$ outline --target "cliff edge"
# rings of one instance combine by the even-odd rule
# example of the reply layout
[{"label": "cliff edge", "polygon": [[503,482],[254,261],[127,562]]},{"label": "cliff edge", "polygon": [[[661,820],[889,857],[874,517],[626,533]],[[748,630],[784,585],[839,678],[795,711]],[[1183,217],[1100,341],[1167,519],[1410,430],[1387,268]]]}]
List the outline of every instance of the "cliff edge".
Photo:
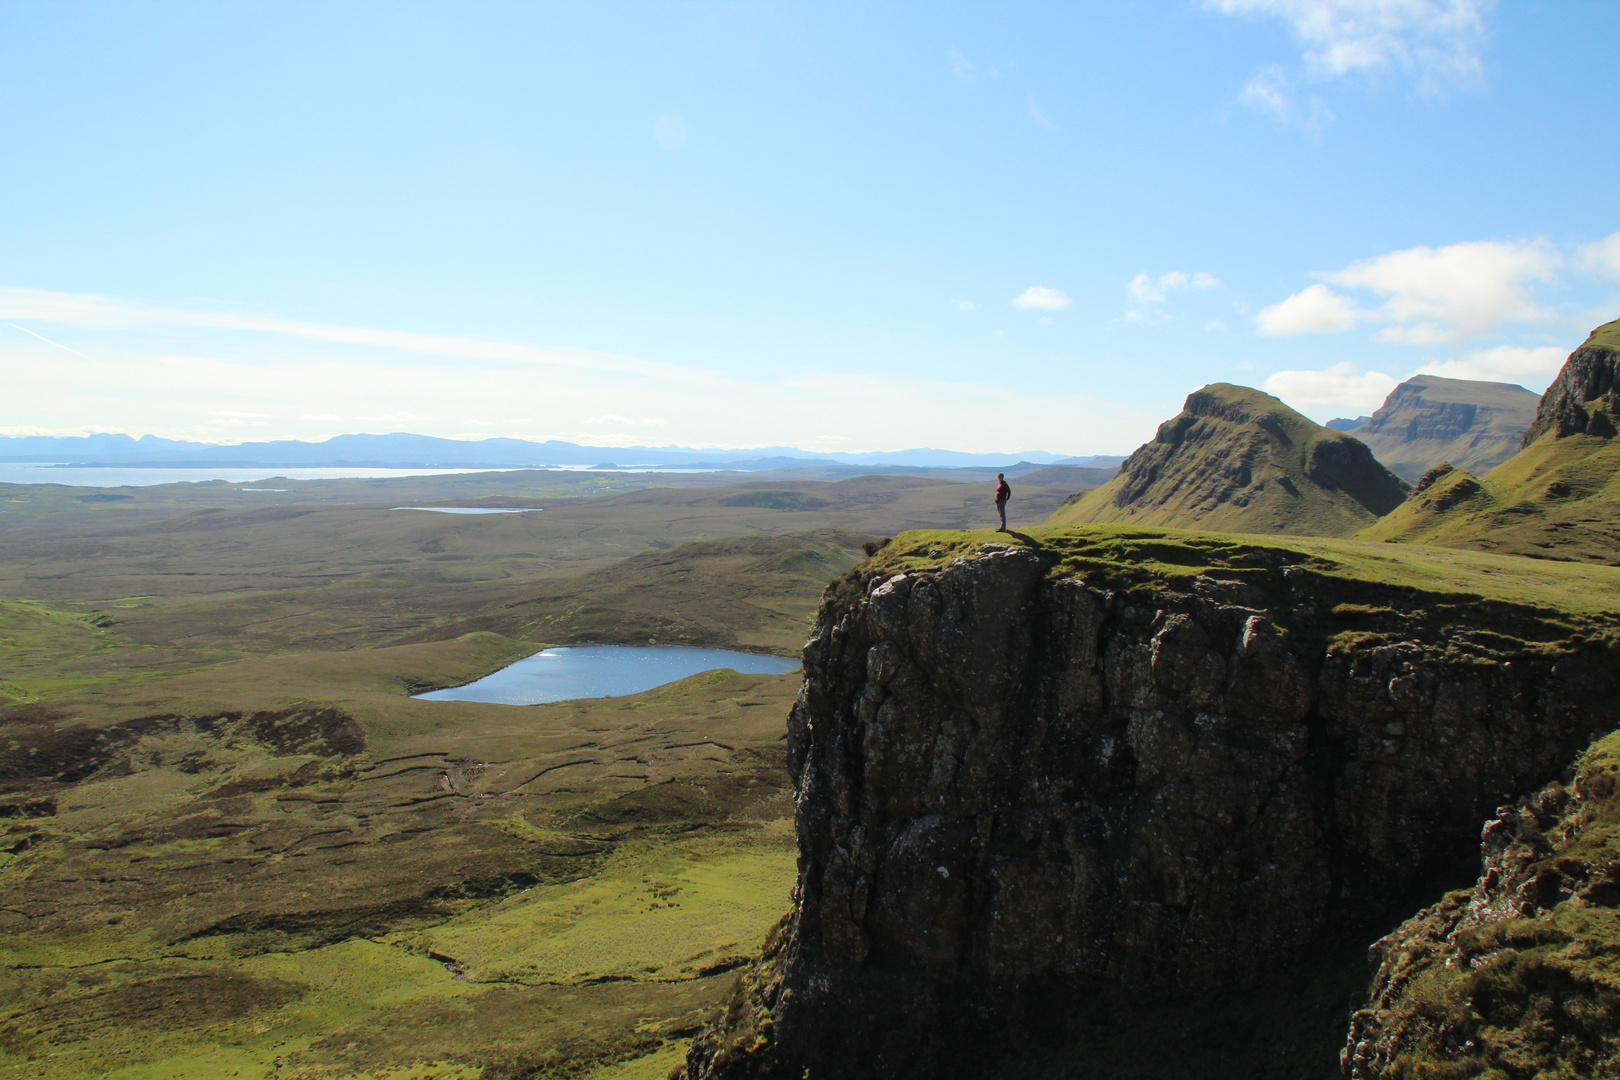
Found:
[{"label": "cliff edge", "polygon": [[1555,604],[1508,560],[1456,552],[1448,569],[1344,541],[1256,544],[1219,536],[1108,528],[1041,531],[1002,545],[968,534],[905,534],[829,589],[805,652],[806,683],[789,721],[789,766],[796,783],[799,872],[794,906],[741,981],[724,1015],[694,1042],[685,1071],[690,1080],[750,1077],[1291,1077],[1336,1075],[1351,993],[1365,986],[1364,945],[1450,884],[1473,874],[1462,862],[1490,809],[1547,781],[1620,717],[1613,570],[1569,566]]}]

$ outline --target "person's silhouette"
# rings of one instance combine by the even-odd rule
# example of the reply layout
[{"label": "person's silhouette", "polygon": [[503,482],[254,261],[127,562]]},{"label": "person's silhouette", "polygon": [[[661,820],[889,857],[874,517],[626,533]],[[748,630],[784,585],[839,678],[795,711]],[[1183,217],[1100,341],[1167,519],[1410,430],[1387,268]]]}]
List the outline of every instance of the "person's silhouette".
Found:
[{"label": "person's silhouette", "polygon": [[1006,513],[1005,506],[1010,497],[1010,487],[1006,482],[1004,474],[998,472],[998,483],[995,493],[995,504],[1000,520],[1000,524],[997,531],[1007,531]]}]

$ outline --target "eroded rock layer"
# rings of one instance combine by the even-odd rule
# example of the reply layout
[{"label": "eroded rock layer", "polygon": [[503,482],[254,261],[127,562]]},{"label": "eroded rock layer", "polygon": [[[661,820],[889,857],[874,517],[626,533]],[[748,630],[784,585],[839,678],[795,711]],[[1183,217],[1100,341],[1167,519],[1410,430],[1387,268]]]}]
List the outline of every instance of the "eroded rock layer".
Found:
[{"label": "eroded rock layer", "polygon": [[[1300,1032],[1313,1023],[1341,1045],[1349,1000],[1326,969],[1348,954],[1352,983],[1365,972],[1342,943],[1369,940],[1470,849],[1481,818],[1506,797],[1540,785],[1618,718],[1616,668],[1605,646],[1569,640],[1527,608],[1446,605],[1394,587],[1326,579],[1278,549],[1248,548],[1216,571],[1154,585],[1121,573],[1054,574],[1052,552],[989,544],[973,555],[897,574],[876,559],[828,595],[805,653],[806,684],[790,720],[789,763],[797,784],[799,873],[795,908],[741,984],[723,1020],[693,1044],[690,1077],[1305,1076],[1336,1073],[1336,1049]],[[1246,1025],[1262,1025],[1271,1011],[1317,1010],[1266,1039],[1204,1023],[1238,1001]]]}]

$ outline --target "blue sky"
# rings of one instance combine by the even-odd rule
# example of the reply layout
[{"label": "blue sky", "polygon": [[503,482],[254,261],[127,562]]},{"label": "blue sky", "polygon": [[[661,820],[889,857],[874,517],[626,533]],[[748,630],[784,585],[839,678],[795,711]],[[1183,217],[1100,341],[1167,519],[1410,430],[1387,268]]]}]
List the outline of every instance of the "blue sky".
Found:
[{"label": "blue sky", "polygon": [[0,434],[113,431],[227,441],[388,430],[628,444],[1097,453],[1129,451],[1202,383],[1261,385],[1317,419],[1371,410],[1394,383],[1419,371],[1519,382],[1539,392],[1591,326],[1620,316],[1620,89],[1608,76],[1620,4],[1447,0],[1184,0],[1162,3],[35,4],[0,0],[0,362],[12,391],[0,399]]}]

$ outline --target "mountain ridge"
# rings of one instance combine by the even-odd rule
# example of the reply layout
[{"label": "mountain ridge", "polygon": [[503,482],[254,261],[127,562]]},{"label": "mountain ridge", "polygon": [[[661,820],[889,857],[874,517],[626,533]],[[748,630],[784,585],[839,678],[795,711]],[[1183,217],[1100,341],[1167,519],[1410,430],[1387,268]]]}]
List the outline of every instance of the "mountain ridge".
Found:
[{"label": "mountain ridge", "polygon": [[1404,484],[1376,460],[1369,449],[1356,439],[1314,423],[1272,396],[1248,387],[1215,382],[1189,395],[1182,413],[1160,425],[1155,437],[1126,459],[1117,478],[1057,510],[1046,524],[1060,526],[1113,522],[1155,527],[1186,527],[1248,533],[1343,535],[1359,530],[1403,501]]},{"label": "mountain ridge", "polygon": [[222,444],[110,433],[75,436],[0,436],[0,462],[30,463],[68,461],[99,466],[191,467],[195,466],[268,467],[400,466],[413,467],[532,467],[548,465],[714,467],[764,469],[795,465],[890,465],[910,467],[990,467],[1022,461],[1043,465],[1106,467],[1124,459],[1113,455],[1074,456],[1031,450],[1004,455],[919,448],[900,451],[848,453],[817,453],[781,446],[726,450],[672,446],[596,447],[560,440],[541,441],[507,438],[460,440],[398,432],[386,434],[345,434],[318,441],[284,440]]}]

